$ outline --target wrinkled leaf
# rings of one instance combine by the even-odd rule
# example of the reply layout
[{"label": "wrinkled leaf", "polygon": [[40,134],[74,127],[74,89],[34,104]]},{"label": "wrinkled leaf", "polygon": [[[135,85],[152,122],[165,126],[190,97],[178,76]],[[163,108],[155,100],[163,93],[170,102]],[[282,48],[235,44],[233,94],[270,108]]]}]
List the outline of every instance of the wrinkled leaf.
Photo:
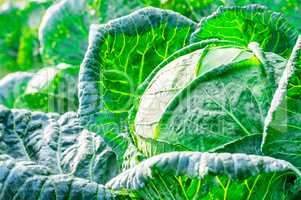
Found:
[{"label": "wrinkled leaf", "polygon": [[147,199],[210,199],[240,199],[260,199],[264,197],[267,199],[290,199],[294,195],[298,195],[290,192],[296,178],[300,176],[300,172],[288,162],[269,157],[240,154],[219,153],[179,152],[173,152],[159,155],[148,159],[136,166],[122,173],[106,184],[109,188],[130,194],[133,197]]},{"label": "wrinkled leaf", "polygon": [[[79,121],[75,113],[67,113],[61,116],[57,114],[47,114],[39,112],[30,112],[26,110],[10,110],[2,106],[0,108],[0,131],[1,135],[0,146],[0,154],[9,156],[19,161],[29,161],[42,166],[49,168],[51,174],[67,174],[82,178],[99,183],[104,183],[114,176],[117,172],[118,168],[115,154],[110,147],[106,144],[102,138],[94,133],[81,128]],[[13,185],[8,187],[14,187]]]},{"label": "wrinkled leaf", "polygon": [[[90,36],[90,45],[82,65],[80,81],[80,96],[82,101],[80,110],[83,118],[87,115],[99,112],[99,109],[119,113],[124,113],[128,111],[137,87],[153,69],[153,68],[163,60],[172,52],[185,45],[190,32],[193,30],[194,24],[192,21],[176,13],[153,8],[145,8],[124,17],[111,21],[104,25],[96,25],[92,26]],[[94,83],[101,82],[98,84]]]},{"label": "wrinkled leaf", "polygon": [[0,199],[12,200],[19,199],[26,200],[28,199],[33,200],[37,199],[46,200],[77,199],[88,200],[92,199],[98,200],[109,199],[113,199],[116,195],[102,185],[92,181],[66,174],[55,174],[48,168],[30,161],[19,161],[6,155],[0,155],[1,184],[3,184],[0,190]]}]

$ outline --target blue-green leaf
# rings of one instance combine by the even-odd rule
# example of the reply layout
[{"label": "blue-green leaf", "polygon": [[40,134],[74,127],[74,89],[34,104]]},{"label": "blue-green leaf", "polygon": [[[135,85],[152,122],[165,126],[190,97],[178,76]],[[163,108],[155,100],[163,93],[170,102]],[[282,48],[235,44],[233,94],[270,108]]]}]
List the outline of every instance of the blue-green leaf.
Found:
[{"label": "blue-green leaf", "polygon": [[[274,159],[270,157],[258,156],[243,154],[217,153],[183,152],[173,152],[159,155],[148,159],[136,166],[122,173],[107,183],[106,186],[110,188],[132,196],[132,198],[155,199],[165,199],[169,200],[184,199],[246,199],[292,199],[295,194],[290,191],[293,187],[295,181],[301,174],[296,168],[286,161]],[[129,198],[125,195],[125,199]]]},{"label": "blue-green leaf", "polygon": [[116,155],[103,139],[99,136],[82,128],[79,123],[76,113],[69,112],[61,116],[54,113],[47,114],[39,112],[32,112],[25,110],[10,110],[0,105],[0,131],[1,135],[0,146],[0,154],[9,156],[17,160],[30,161],[48,168],[52,174],[67,174],[87,179],[99,183],[104,183],[116,175],[118,169]]}]

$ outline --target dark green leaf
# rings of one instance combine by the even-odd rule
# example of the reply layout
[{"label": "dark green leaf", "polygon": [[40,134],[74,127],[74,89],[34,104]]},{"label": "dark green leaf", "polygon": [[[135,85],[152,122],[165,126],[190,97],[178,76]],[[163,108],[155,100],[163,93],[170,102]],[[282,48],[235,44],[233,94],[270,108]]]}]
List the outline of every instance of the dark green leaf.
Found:
[{"label": "dark green leaf", "polygon": [[218,152],[237,153],[241,153],[257,155],[262,155],[261,149],[262,135],[261,133],[257,134],[254,134],[243,137],[236,140],[232,142],[228,143],[227,143],[212,150],[212,152]]},{"label": "dark green leaf", "polygon": [[[67,113],[61,116],[57,114],[47,114],[39,112],[30,112],[26,110],[9,110],[0,105],[0,131],[1,135],[0,146],[0,155],[8,155],[17,160],[30,161],[36,164],[49,168],[51,174],[67,174],[82,178],[99,183],[104,183],[115,175],[118,169],[116,155],[100,136],[81,128],[76,113]],[[15,186],[12,184],[7,184],[11,187]],[[1,179],[1,185],[5,181]]]},{"label": "dark green leaf", "polygon": [[37,199],[44,200],[77,199],[88,200],[92,199],[99,200],[104,200],[112,199],[116,195],[102,185],[101,185],[89,180],[72,176],[67,174],[55,174],[48,168],[30,161],[20,161],[12,158],[6,155],[0,155],[0,166],[1,174],[0,176],[1,180],[0,197],[1,199],[12,200],[20,199],[21,200],[33,200]]}]

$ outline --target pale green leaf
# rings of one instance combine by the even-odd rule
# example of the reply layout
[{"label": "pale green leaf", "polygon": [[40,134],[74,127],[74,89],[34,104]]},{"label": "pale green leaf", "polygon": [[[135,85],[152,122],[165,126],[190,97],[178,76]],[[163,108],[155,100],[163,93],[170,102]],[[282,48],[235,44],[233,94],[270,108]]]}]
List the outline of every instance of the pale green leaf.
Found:
[{"label": "pale green leaf", "polygon": [[88,31],[89,23],[90,25],[89,16],[86,12],[87,5],[85,0],[63,0],[54,4],[48,8],[42,20],[39,30],[39,39],[41,46],[41,52],[42,58],[44,63],[48,65],[55,65],[61,63],[80,64],[82,60],[87,46]]}]

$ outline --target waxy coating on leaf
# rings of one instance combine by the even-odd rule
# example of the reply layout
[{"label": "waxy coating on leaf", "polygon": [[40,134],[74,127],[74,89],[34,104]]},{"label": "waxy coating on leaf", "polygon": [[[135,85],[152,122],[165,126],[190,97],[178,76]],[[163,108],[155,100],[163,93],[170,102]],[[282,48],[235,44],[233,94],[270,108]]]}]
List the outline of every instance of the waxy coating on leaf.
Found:
[{"label": "waxy coating on leaf", "polygon": [[[125,171],[107,183],[106,187],[116,190],[125,191],[130,195],[146,199],[206,199],[210,196],[214,196],[217,199],[221,198],[228,199],[256,199],[263,195],[271,199],[277,195],[287,196],[289,193],[281,181],[285,181],[284,177],[290,174],[296,177],[300,177],[300,172],[296,168],[286,161],[274,159],[270,157],[241,154],[219,153],[181,152],[173,152],[155,156],[142,162],[131,169]],[[240,191],[236,193],[230,191]],[[268,179],[270,181],[267,185]]]},{"label": "waxy coating on leaf", "polygon": [[178,57],[171,60],[155,74],[141,98],[137,110],[134,122],[134,133],[137,137],[138,148],[147,155],[151,155],[172,150],[184,150],[209,151],[255,133],[262,133],[264,120],[276,84],[286,64],[286,60],[274,53],[263,52],[256,44],[249,44],[250,50],[229,43],[213,41],[197,51],[193,45],[186,49],[181,50],[185,53],[177,53]]},{"label": "waxy coating on leaf", "polygon": [[1,199],[12,200],[18,199],[27,200],[37,200],[35,199],[46,200],[77,199],[88,200],[92,199],[99,200],[104,200],[113,199],[116,195],[111,191],[107,189],[102,185],[86,179],[75,177],[69,174],[55,174],[45,166],[29,161],[15,159],[7,155],[0,155],[0,166],[1,174],[0,176],[1,180],[0,197]]},{"label": "waxy coating on leaf", "polygon": [[301,87],[301,37],[300,35],[289,59],[283,73],[277,89],[274,95],[269,111],[265,120],[263,141],[262,144],[262,149],[264,153],[271,156],[289,161],[299,168],[301,168],[300,152],[301,150],[300,142],[301,136]]},{"label": "waxy coating on leaf", "polygon": [[0,146],[0,153],[3,155],[7,154],[17,160],[30,161],[48,168],[52,174],[60,174],[64,173],[83,178],[100,183],[104,183],[117,174],[118,169],[116,155],[101,137],[92,132],[87,131],[80,126],[76,113],[67,113],[61,116],[54,113],[47,114],[39,112],[32,112],[25,110],[10,110],[0,105],[0,131],[1,135]]}]

